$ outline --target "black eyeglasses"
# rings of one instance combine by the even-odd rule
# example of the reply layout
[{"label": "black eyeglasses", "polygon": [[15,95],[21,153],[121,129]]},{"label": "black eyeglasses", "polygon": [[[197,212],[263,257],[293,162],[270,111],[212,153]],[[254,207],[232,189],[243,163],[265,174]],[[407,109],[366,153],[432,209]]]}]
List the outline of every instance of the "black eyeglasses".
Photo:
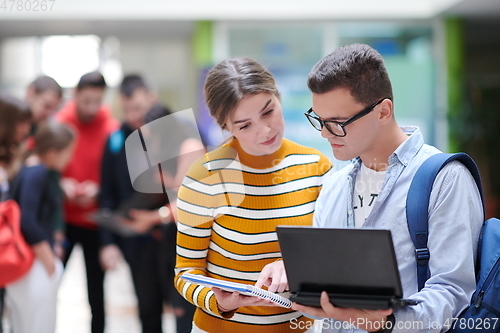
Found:
[{"label": "black eyeglasses", "polygon": [[311,124],[316,130],[321,131],[323,127],[326,127],[329,132],[334,135],[340,137],[346,137],[345,125],[346,126],[359,119],[371,112],[374,108],[386,99],[391,99],[389,98],[384,98],[368,106],[344,122],[340,122],[331,120],[324,120],[312,114],[315,111],[311,108],[304,114],[307,118]]}]

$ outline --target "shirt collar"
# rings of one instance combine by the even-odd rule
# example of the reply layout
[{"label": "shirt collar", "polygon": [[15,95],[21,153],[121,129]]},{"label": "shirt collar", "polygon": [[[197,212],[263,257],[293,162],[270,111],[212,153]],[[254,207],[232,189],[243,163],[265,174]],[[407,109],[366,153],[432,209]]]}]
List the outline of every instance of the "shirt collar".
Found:
[{"label": "shirt collar", "polygon": [[[419,128],[415,126],[401,126],[402,131],[410,137],[402,143],[394,152],[389,158],[389,166],[399,162],[405,166],[407,166],[413,159],[423,145],[424,141],[423,136]],[[353,174],[357,173],[357,171],[361,166],[361,159],[358,157],[350,161],[353,165]]]},{"label": "shirt collar", "polygon": [[394,164],[398,162],[406,166],[412,161],[418,152],[424,144],[423,136],[419,128],[414,126],[405,126],[400,128],[409,136],[394,152],[389,158],[389,163],[390,165]]}]

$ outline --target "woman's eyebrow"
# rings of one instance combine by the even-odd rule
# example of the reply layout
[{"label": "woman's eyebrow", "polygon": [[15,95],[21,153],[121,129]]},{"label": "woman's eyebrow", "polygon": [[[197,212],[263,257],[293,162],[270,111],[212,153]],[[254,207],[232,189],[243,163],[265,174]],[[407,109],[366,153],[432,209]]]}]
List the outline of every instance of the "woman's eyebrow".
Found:
[{"label": "woman's eyebrow", "polygon": [[[271,103],[272,99],[269,99],[265,104],[263,108],[261,109],[260,113],[264,111],[269,105]],[[246,122],[252,119],[247,118],[249,119],[245,119],[234,121],[233,124],[237,124]]]},{"label": "woman's eyebrow", "polygon": [[260,112],[266,111],[265,110],[271,102],[273,100],[269,99],[261,110]]}]

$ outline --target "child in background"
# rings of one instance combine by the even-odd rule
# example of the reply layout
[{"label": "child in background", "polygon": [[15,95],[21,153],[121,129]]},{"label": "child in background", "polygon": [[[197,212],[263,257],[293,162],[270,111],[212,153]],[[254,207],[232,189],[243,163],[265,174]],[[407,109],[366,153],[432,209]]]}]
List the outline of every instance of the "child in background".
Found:
[{"label": "child in background", "polygon": [[63,269],[62,263],[60,259],[62,255],[61,244],[63,240],[62,231],[63,226],[62,213],[62,193],[57,184],[60,172],[67,164],[73,154],[74,146],[74,133],[64,125],[53,122],[48,122],[39,128],[34,138],[35,144],[34,152],[38,163],[30,166],[25,165],[16,177],[12,185],[12,198],[18,202],[21,209],[21,230],[26,240],[31,246],[35,254],[35,260],[30,270],[24,277],[7,286],[7,303],[10,313],[13,330],[17,333],[51,333],[55,332],[57,291]]}]

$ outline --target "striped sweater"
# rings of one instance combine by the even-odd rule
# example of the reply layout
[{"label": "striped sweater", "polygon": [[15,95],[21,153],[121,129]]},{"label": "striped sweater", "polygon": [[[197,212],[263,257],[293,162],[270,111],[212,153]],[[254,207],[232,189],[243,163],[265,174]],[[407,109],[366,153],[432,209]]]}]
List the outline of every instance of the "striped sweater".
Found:
[{"label": "striped sweater", "polygon": [[[326,173],[331,169],[331,164],[327,157],[314,149],[305,147],[284,139],[281,148],[273,154],[264,156],[252,156],[242,150],[236,138],[227,144],[207,154],[191,166],[179,191],[178,206],[177,260],[175,286],[181,295],[198,307],[194,317],[195,325],[205,331],[217,333],[252,332],[303,332],[292,328],[289,322],[311,321],[295,311],[279,307],[241,307],[234,312],[222,315],[218,310],[216,297],[209,288],[186,282],[178,277],[186,272],[247,284],[254,284],[264,266],[282,258],[275,230],[277,225],[311,225],[314,207]],[[309,323],[304,322],[302,328]]]}]

